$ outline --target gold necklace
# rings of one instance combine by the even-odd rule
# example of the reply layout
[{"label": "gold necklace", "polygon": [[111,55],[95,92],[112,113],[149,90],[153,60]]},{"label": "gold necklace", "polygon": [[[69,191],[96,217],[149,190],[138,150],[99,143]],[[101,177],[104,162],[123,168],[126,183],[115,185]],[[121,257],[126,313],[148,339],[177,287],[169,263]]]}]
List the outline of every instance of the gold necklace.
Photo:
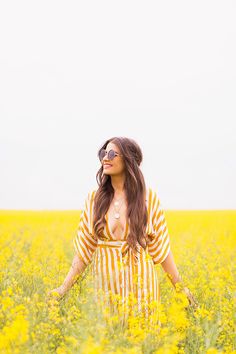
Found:
[{"label": "gold necklace", "polygon": [[[119,200],[123,200],[122,201],[122,204],[121,202],[120,207],[119,204],[119,201],[115,201],[114,203],[114,207],[113,207],[115,212],[114,215],[115,218],[118,219],[120,218],[120,214],[119,212],[123,203],[124,199],[123,198]],[[117,211],[116,207],[118,207],[118,205],[119,207],[118,209]]]}]

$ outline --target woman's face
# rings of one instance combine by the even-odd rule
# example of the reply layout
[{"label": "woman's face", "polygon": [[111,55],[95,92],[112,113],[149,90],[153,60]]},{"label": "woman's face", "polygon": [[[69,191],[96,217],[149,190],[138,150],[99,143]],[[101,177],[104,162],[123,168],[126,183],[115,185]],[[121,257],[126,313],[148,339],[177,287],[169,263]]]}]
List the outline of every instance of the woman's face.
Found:
[{"label": "woman's face", "polygon": [[[113,160],[109,160],[108,157],[108,155],[106,154],[103,159],[102,161],[103,169],[103,173],[109,175],[113,176],[116,175],[120,175],[124,173],[125,167],[124,162],[122,156],[118,155],[119,156],[115,156]],[[107,152],[108,153],[111,150],[113,150],[119,154],[121,154],[121,153],[118,147],[114,143],[110,142],[109,142],[106,147],[105,149]]]}]

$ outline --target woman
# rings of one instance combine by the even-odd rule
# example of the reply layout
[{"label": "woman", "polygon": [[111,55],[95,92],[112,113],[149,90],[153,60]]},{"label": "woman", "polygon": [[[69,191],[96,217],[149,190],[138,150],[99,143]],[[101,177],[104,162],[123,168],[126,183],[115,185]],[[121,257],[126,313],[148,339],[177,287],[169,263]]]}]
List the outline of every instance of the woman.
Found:
[{"label": "woman", "polygon": [[106,304],[115,304],[115,297],[119,298],[130,312],[129,303],[131,293],[136,302],[139,313],[144,311],[146,317],[150,316],[150,305],[153,301],[160,302],[160,290],[155,265],[160,263],[176,290],[177,284],[182,285],[182,291],[186,294],[190,305],[196,308],[197,303],[188,288],[183,286],[181,278],[174,261],[170,246],[170,239],[164,214],[157,193],[150,188],[146,188],[144,178],[140,168],[142,160],[142,153],[140,148],[134,140],[122,137],[113,137],[105,142],[99,150],[98,155],[101,165],[96,177],[99,187],[89,193],[81,216],[80,225],[76,236],[73,241],[76,254],[73,260],[71,268],[64,282],[59,288],[52,290],[49,294],[56,291],[58,295],[58,299],[62,298],[75,282],[78,277],[93,260],[93,268],[94,284],[96,292],[96,300],[100,289],[105,295]]}]

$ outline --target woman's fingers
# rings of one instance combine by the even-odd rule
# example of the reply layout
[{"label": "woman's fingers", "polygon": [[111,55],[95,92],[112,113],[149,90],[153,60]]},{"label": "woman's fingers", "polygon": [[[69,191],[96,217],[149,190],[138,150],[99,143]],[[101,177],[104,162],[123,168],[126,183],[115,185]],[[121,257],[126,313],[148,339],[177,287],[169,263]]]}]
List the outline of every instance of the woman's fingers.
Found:
[{"label": "woman's fingers", "polygon": [[198,303],[194,296],[192,296],[194,295],[190,293],[190,299],[191,303],[194,307],[198,307]]},{"label": "woman's fingers", "polygon": [[198,302],[197,301],[191,292],[186,286],[184,289],[184,291],[188,299],[190,307],[194,308],[194,310],[198,308],[199,306]]}]

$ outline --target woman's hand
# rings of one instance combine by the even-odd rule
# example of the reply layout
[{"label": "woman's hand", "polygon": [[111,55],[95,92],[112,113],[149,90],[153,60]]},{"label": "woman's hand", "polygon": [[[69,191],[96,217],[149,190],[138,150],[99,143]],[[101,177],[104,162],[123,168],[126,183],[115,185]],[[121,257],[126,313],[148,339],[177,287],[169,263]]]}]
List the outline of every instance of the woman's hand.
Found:
[{"label": "woman's hand", "polygon": [[186,296],[189,302],[189,306],[193,308],[195,311],[199,306],[199,305],[197,301],[191,292],[187,287],[183,287],[182,292],[185,293]]},{"label": "woman's hand", "polygon": [[64,291],[63,286],[59,286],[59,287],[52,290],[47,293],[47,299],[53,298],[58,301],[62,299],[65,294],[65,289]]}]

